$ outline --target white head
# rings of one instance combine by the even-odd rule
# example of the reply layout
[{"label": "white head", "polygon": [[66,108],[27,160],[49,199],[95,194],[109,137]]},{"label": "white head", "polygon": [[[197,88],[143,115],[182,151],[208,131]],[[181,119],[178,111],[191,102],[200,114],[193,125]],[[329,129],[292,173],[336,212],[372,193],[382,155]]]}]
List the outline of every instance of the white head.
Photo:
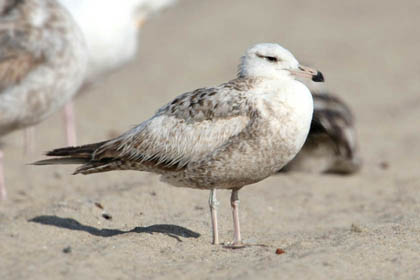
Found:
[{"label": "white head", "polygon": [[248,49],[245,54],[241,59],[241,63],[239,67],[239,77],[260,77],[276,79],[295,79],[295,77],[302,77],[309,78],[317,82],[323,82],[324,80],[321,72],[317,71],[305,66],[301,66],[291,52],[277,44],[271,43],[260,43]]}]

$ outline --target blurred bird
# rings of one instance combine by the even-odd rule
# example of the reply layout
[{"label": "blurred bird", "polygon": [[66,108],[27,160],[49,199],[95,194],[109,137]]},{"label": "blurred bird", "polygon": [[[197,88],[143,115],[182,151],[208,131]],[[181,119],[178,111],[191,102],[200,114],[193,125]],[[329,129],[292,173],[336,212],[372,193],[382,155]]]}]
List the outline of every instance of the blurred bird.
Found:
[{"label": "blurred bird", "polygon": [[354,118],[349,106],[335,95],[329,93],[324,84],[314,83],[308,80],[301,79],[308,87],[311,91],[314,102],[314,112],[310,131],[307,139],[302,149],[294,159],[280,171],[282,172],[297,171],[316,173],[352,174],[358,171],[361,167],[362,162],[359,153]]},{"label": "blurred bird", "polygon": [[[65,9],[54,0],[5,0],[0,2],[0,137],[13,131],[34,125],[42,121],[61,108],[72,98],[81,85],[86,72],[87,60],[87,52],[83,37],[77,25]],[[6,193],[2,168],[2,161],[3,155],[0,150],[0,197],[5,199]]]},{"label": "blurred bird", "polygon": [[60,3],[68,9],[81,29],[87,43],[89,58],[87,74],[85,82],[94,82],[108,73],[117,69],[132,60],[136,54],[139,31],[148,18],[162,9],[174,3],[176,0],[73,0],[59,0]]},{"label": "blurred bird", "polygon": [[[141,27],[150,16],[165,7],[176,1],[174,0],[126,0],[122,1],[118,0],[58,0],[70,13],[81,29],[87,45],[88,59],[88,64],[84,84],[80,91],[82,91],[105,76],[107,74],[118,69],[133,59],[136,54],[138,45],[138,34]],[[67,127],[67,144],[70,146],[75,146],[77,142],[75,123],[75,117],[72,100],[65,106],[65,113],[66,119],[72,120]]]}]

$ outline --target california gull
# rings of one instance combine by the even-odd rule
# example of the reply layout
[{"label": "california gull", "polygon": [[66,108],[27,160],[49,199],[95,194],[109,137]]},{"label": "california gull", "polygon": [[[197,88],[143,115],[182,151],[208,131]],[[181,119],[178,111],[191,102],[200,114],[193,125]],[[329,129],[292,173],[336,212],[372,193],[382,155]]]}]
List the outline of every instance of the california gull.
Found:
[{"label": "california gull", "polygon": [[210,190],[209,204],[210,208],[213,234],[213,244],[219,244],[217,224],[217,208],[216,189],[231,189],[231,204],[233,213],[234,239],[230,247],[242,247],[239,223],[239,203],[238,192],[244,186],[258,182],[274,174],[296,155],[304,143],[310,127],[313,109],[313,103],[311,93],[305,85],[294,78],[298,76],[310,77],[315,81],[323,81],[322,73],[300,65],[290,52],[277,44],[263,43],[254,46],[247,50],[240,63],[238,77],[219,86],[202,88],[182,94],[166,105],[160,108],[155,115],[118,137],[110,140],[77,147],[69,147],[52,150],[46,154],[55,158],[38,161],[36,165],[57,164],[82,164],[73,174],[89,174],[117,170],[131,170],[146,171],[160,174],[162,180],[174,186]]}]

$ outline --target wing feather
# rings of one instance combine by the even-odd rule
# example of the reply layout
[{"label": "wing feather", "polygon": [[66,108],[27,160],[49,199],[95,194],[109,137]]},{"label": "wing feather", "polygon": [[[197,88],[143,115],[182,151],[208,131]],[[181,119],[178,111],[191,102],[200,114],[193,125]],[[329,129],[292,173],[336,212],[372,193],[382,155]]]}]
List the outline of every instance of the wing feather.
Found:
[{"label": "wing feather", "polygon": [[232,137],[239,134],[250,122],[250,114],[253,109],[244,96],[243,87],[252,87],[252,82],[242,79],[237,79],[213,88],[205,88],[183,94],[170,103],[160,109],[155,116],[139,125],[121,136],[101,146],[93,155],[93,160],[100,160],[105,158],[141,162],[152,162],[157,166],[182,168],[190,162],[200,158],[224,144]]}]

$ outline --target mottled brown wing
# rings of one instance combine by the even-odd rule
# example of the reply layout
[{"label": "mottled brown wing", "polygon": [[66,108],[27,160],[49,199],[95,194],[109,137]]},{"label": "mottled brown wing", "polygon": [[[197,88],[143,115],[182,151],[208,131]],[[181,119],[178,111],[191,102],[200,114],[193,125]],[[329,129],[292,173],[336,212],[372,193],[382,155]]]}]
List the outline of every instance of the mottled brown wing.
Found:
[{"label": "mottled brown wing", "polygon": [[17,38],[17,36],[25,36],[22,32],[8,28],[2,27],[0,22],[0,94],[10,87],[21,82],[42,60],[41,54],[37,57],[35,56],[23,47]]},{"label": "mottled brown wing", "polygon": [[239,83],[235,80],[215,88],[206,88],[183,94],[167,105],[161,108],[155,116],[129,131],[120,137],[105,144],[96,151],[93,160],[100,160],[114,158],[119,160],[152,163],[163,168],[174,167],[181,168],[193,160],[198,159],[211,152],[228,141],[232,137],[240,133],[250,122],[251,105],[247,103],[243,92],[234,87],[231,83]]}]

